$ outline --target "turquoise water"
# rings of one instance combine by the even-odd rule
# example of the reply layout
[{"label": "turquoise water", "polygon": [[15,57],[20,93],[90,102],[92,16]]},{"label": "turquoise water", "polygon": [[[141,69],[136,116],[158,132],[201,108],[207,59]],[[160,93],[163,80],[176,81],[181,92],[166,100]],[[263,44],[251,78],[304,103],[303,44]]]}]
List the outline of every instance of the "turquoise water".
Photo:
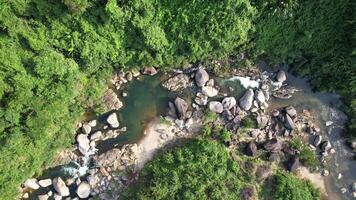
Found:
[{"label": "turquoise water", "polygon": [[121,133],[118,137],[106,140],[98,144],[99,153],[104,152],[112,148],[116,145],[120,145],[126,143],[132,143],[138,141],[143,135],[145,127],[150,121],[159,116],[164,114],[168,106],[168,102],[176,96],[160,85],[161,84],[162,74],[158,74],[154,76],[141,76],[139,80],[133,81],[127,84],[126,88],[122,88],[127,93],[127,97],[121,97],[124,107],[117,111],[120,124],[120,128],[127,127],[127,131]]}]

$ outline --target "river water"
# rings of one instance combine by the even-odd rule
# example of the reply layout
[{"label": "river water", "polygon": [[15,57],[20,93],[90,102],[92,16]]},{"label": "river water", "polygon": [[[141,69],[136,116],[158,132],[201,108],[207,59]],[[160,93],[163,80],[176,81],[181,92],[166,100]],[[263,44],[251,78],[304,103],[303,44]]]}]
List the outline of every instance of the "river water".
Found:
[{"label": "river water", "polygon": [[[356,179],[356,161],[352,159],[352,152],[346,147],[344,139],[341,135],[347,118],[340,110],[341,102],[338,95],[329,93],[325,93],[313,92],[306,79],[300,78],[295,76],[287,72],[287,83],[295,87],[301,91],[294,94],[292,98],[288,99],[274,99],[270,101],[270,109],[293,105],[299,112],[306,108],[315,116],[316,123],[320,127],[323,138],[328,138],[335,149],[336,153],[328,156],[328,163],[326,168],[330,171],[330,175],[324,178],[326,185],[327,194],[323,194],[330,200],[345,199],[351,199],[351,185]],[[167,77],[162,74],[158,74],[154,76],[141,76],[140,80],[136,80],[129,83],[123,88],[128,96],[122,98],[124,106],[121,110],[117,112],[121,127],[127,126],[127,131],[122,133],[118,137],[96,144],[100,154],[118,145],[136,142],[141,139],[146,125],[152,120],[166,112],[168,102],[179,96],[190,101],[193,91],[185,91],[179,94],[170,92],[161,86],[161,81]],[[244,89],[238,81],[227,81],[226,79],[216,78],[217,84],[224,90],[228,91],[227,88],[233,89],[233,94],[236,98],[240,98]],[[69,176],[65,169],[69,166],[59,166],[45,171],[42,177]],[[98,121],[102,123],[98,127],[102,127],[107,115],[111,113],[107,113],[97,117]],[[340,187],[344,187],[348,189],[347,194],[340,194]],[[332,126],[326,126],[327,121],[333,121]],[[337,178],[340,172],[344,176],[340,179]]]}]

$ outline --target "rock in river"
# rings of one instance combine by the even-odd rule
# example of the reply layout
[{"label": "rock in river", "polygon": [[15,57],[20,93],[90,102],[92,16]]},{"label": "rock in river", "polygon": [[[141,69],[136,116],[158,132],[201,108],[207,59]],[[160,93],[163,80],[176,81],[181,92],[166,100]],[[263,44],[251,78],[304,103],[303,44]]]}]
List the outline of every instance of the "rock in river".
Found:
[{"label": "rock in river", "polygon": [[64,181],[59,177],[53,179],[53,186],[54,188],[60,196],[65,197],[70,195],[70,193],[69,189],[66,185]]},{"label": "rock in river", "polygon": [[240,107],[244,110],[248,111],[251,107],[253,102],[254,93],[252,89],[248,89],[242,97],[240,98],[239,103]]},{"label": "rock in river", "polygon": [[223,99],[222,103],[223,107],[225,110],[229,110],[233,108],[236,104],[236,100],[235,97],[227,97]]},{"label": "rock in river", "polygon": [[110,114],[107,119],[107,122],[114,128],[120,127],[119,126],[119,124],[116,113],[115,112],[111,114]]},{"label": "rock in river", "polygon": [[90,142],[87,136],[88,135],[83,134],[79,134],[77,137],[78,149],[83,155],[87,153],[90,148]]},{"label": "rock in river", "polygon": [[172,77],[162,83],[163,87],[167,88],[168,90],[173,91],[175,92],[180,91],[188,87],[189,85],[189,77],[187,75],[183,74],[179,74],[177,75]]},{"label": "rock in river", "polygon": [[197,85],[200,87],[204,86],[209,79],[209,76],[207,72],[203,69],[200,69],[196,72],[195,76],[195,80]]},{"label": "rock in river", "polygon": [[276,78],[278,82],[282,82],[286,81],[287,77],[286,78],[286,73],[282,70],[281,69],[278,73]]},{"label": "rock in river", "polygon": [[35,190],[39,189],[40,186],[38,184],[36,179],[32,178],[31,179],[27,179],[24,184],[25,187]]},{"label": "rock in river", "polygon": [[91,190],[91,188],[89,184],[85,181],[84,181],[80,183],[76,191],[76,192],[78,196],[78,197],[83,198],[88,198],[90,194]]},{"label": "rock in river", "polygon": [[223,106],[220,102],[216,101],[212,101],[210,102],[209,103],[209,110],[216,113],[222,113],[223,111]]},{"label": "rock in river", "polygon": [[174,101],[174,102],[179,119],[183,119],[184,118],[186,113],[188,109],[188,103],[187,105],[186,101],[179,97],[177,97]]},{"label": "rock in river", "polygon": [[38,182],[41,187],[47,187],[51,185],[52,184],[52,180],[50,179],[44,179],[42,180],[41,180]]},{"label": "rock in river", "polygon": [[143,74],[146,74],[152,76],[156,74],[157,74],[157,70],[153,67],[145,67],[143,71]]}]

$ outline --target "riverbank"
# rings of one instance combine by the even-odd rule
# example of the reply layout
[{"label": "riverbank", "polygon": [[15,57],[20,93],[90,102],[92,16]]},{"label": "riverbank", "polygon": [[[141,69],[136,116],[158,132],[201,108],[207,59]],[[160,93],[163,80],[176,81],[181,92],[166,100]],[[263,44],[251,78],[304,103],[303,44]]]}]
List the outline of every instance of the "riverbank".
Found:
[{"label": "riverbank", "polygon": [[[96,119],[81,123],[78,127],[76,159],[71,161],[77,163],[77,168],[64,169],[71,172],[71,176],[62,187],[64,192],[56,185],[53,189],[47,186],[46,194],[40,194],[41,198],[53,196],[55,191],[57,196],[69,196],[74,197],[78,195],[89,197],[94,196],[116,198],[122,190],[136,181],[138,172],[162,147],[174,142],[177,138],[191,137],[192,133],[202,132],[213,139],[224,143],[228,148],[233,150],[244,149],[242,153],[259,158],[260,153],[266,153],[267,159],[262,162],[270,162],[278,164],[283,168],[294,173],[303,165],[317,165],[316,170],[319,176],[308,174],[303,170],[305,177],[314,177],[319,186],[327,192],[335,193],[335,186],[321,186],[327,185],[326,178],[320,178],[320,174],[329,178],[334,172],[329,165],[334,165],[330,159],[334,155],[339,155],[334,146],[334,141],[325,135],[327,131],[312,110],[319,107],[319,100],[311,95],[310,91],[300,91],[306,89],[297,84],[298,80],[284,70],[276,72],[263,72],[256,69],[252,70],[235,70],[231,72],[236,76],[217,79],[206,71],[202,66],[195,66],[181,71],[179,70],[166,74],[164,78],[150,79],[153,84],[144,80],[148,77],[154,77],[157,73],[154,68],[147,68],[142,72],[146,77],[134,72],[118,74],[112,81],[117,91],[110,89],[104,99],[106,104],[111,111]],[[130,144],[123,144],[121,139],[126,137],[133,124],[137,126],[135,130],[141,140]],[[144,81],[136,86],[142,89],[126,90],[120,90],[132,81]],[[156,98],[145,98],[148,102],[139,97],[129,98],[135,90],[144,96],[148,94]],[[320,165],[310,158],[305,158],[301,151],[319,159]],[[122,116],[120,109],[128,109],[133,117]],[[304,143],[298,146],[292,145],[295,139],[301,139]],[[25,185],[36,188],[37,180],[33,180]],[[339,126],[343,126],[343,119],[338,122],[332,122]],[[352,195],[352,190],[341,192],[346,195]],[[65,188],[75,188],[69,195]],[[246,89],[240,90],[233,85],[241,85]],[[137,120],[127,124],[122,120]],[[162,86],[170,92],[162,92]],[[59,176],[54,178],[57,185]],[[332,133],[341,134],[339,130]],[[303,102],[309,105],[300,106]],[[132,106],[130,110],[124,106]]]}]

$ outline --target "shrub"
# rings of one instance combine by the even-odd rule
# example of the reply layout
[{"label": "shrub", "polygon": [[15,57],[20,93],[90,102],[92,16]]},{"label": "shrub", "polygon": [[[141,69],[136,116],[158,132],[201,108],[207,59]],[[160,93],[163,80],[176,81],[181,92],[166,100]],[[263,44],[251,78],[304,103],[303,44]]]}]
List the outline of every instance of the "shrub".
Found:
[{"label": "shrub", "polygon": [[127,191],[121,193],[121,199],[240,199],[240,190],[243,183],[239,168],[234,161],[231,160],[227,151],[223,145],[210,140],[193,140],[188,142],[183,146],[168,151],[159,156],[145,166],[141,172],[138,182],[130,187]]}]

